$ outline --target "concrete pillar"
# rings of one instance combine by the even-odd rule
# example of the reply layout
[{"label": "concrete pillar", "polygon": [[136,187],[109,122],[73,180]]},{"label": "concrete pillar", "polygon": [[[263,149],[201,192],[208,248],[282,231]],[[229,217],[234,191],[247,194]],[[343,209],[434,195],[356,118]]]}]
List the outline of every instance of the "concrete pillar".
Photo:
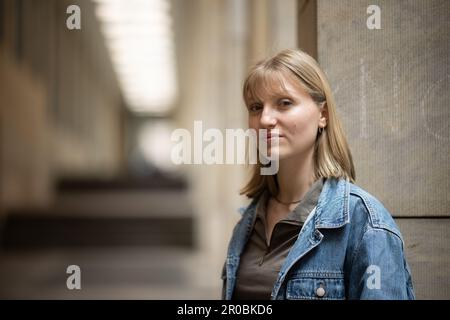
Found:
[{"label": "concrete pillar", "polygon": [[368,29],[367,22],[375,13],[367,13],[371,1],[332,1],[318,1],[318,26],[319,62],[326,71],[336,98],[338,110],[344,122],[356,165],[357,182],[379,197],[396,216],[425,216],[450,215],[450,199],[447,194],[450,189],[450,174],[448,158],[450,151],[449,103],[450,99],[450,5],[448,1],[377,1],[381,29]]}]

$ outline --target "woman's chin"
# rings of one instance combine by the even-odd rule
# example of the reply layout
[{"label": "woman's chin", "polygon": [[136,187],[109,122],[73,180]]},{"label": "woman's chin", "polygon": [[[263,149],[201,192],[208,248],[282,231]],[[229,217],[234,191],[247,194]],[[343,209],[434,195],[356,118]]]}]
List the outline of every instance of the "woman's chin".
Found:
[{"label": "woman's chin", "polygon": [[284,156],[285,158],[284,152],[278,148],[270,148],[268,151],[268,156],[273,160],[281,160]]},{"label": "woman's chin", "polygon": [[290,157],[291,155],[291,153],[283,148],[276,147],[272,148],[269,147],[267,150],[267,154],[266,155],[260,154],[260,157],[267,158],[271,159],[269,160],[274,160],[279,161]]}]

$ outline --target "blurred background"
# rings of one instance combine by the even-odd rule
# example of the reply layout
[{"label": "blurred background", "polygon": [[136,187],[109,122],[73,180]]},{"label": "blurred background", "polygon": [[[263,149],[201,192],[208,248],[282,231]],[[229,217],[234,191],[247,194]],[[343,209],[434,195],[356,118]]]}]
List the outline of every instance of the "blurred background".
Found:
[{"label": "blurred background", "polygon": [[[420,1],[295,0],[0,0],[0,299],[219,299],[221,289],[221,270],[232,229],[239,218],[238,209],[249,201],[237,194],[247,176],[247,168],[239,165],[174,165],[170,158],[172,131],[177,128],[187,128],[192,134],[194,120],[203,120],[203,128],[246,128],[246,113],[241,96],[241,87],[248,67],[258,60],[285,48],[301,48],[317,59],[329,78],[348,137],[356,165],[357,183],[380,199],[393,214],[403,234],[418,299],[450,299],[450,107],[450,2],[445,0]],[[81,270],[81,290],[67,290],[68,265],[78,265]],[[380,29],[368,29],[367,21],[374,13],[366,11],[372,3],[379,7]]]}]

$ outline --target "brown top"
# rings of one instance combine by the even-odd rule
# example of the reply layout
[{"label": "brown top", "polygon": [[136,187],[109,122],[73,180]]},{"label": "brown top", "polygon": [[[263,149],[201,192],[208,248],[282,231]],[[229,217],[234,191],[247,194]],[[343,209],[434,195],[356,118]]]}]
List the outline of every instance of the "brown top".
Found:
[{"label": "brown top", "polygon": [[323,178],[316,181],[310,188],[302,201],[283,219],[278,222],[274,227],[270,241],[266,240],[266,208],[270,193],[267,191],[262,194],[256,205],[256,217],[250,237],[241,256],[236,281],[236,285],[232,299],[270,299],[271,293],[281,267],[291,248],[295,242],[303,224],[306,220],[309,214],[317,204],[323,185]]}]

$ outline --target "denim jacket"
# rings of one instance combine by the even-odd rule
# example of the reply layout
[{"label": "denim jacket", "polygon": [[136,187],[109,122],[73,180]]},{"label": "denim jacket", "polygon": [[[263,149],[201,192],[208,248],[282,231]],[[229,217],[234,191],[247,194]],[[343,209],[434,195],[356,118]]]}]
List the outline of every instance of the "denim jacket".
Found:
[{"label": "denim jacket", "polygon": [[[271,294],[271,299],[323,299],[327,300],[342,299],[415,299],[410,270],[404,255],[404,243],[400,232],[391,215],[378,200],[365,191],[345,179],[326,179],[316,207],[309,215],[279,272]],[[255,216],[257,197],[242,212],[242,217],[235,227],[228,248],[227,256],[222,275],[223,282],[222,299],[232,299],[241,254],[250,236]]]}]

